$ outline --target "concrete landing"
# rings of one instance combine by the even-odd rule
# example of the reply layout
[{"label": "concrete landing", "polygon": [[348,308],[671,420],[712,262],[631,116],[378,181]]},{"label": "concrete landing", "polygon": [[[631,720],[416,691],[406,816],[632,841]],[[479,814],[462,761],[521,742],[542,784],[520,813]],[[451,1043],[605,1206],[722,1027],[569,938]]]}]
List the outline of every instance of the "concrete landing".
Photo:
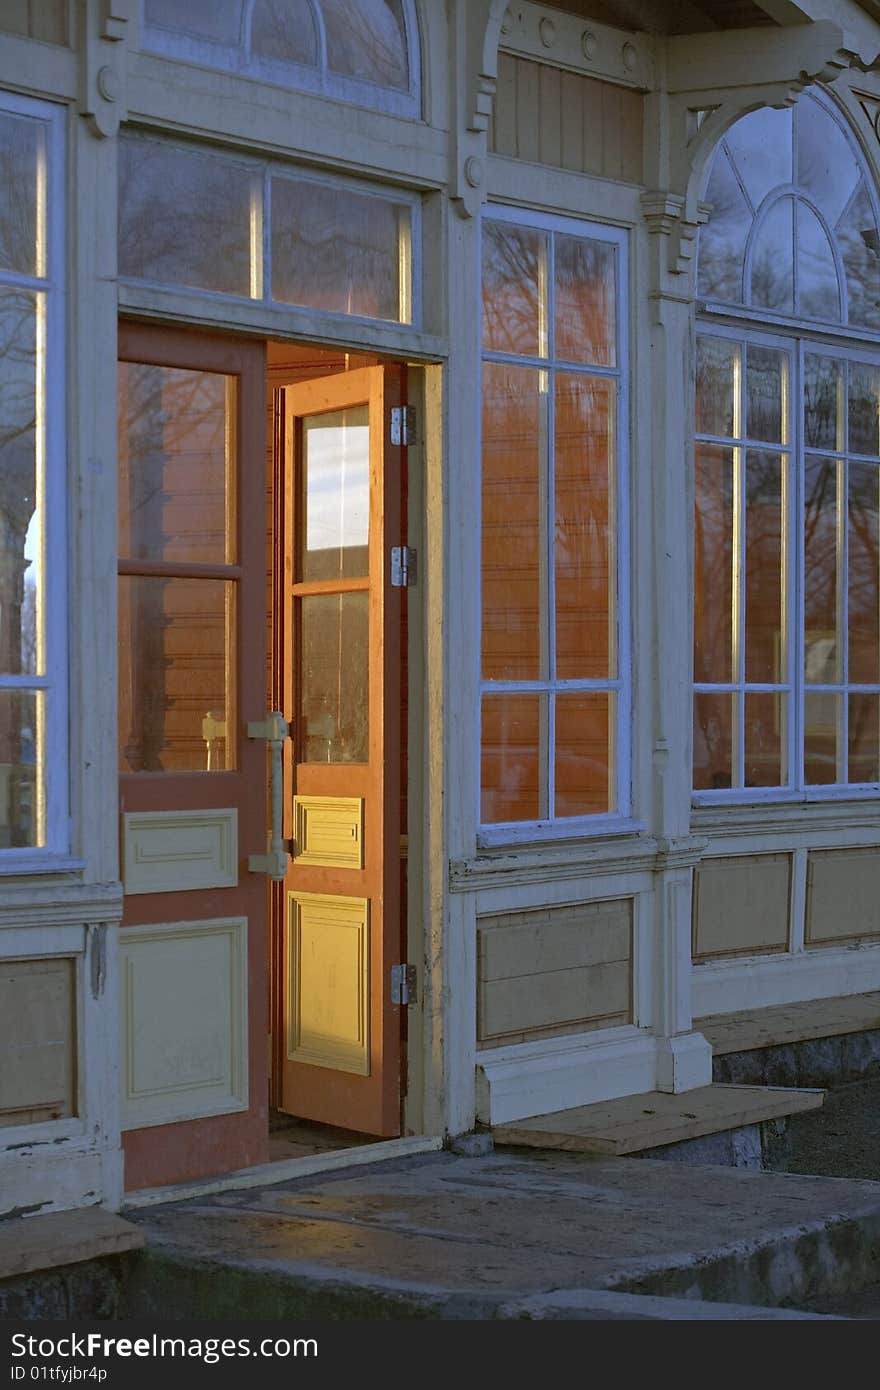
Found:
[{"label": "concrete landing", "polygon": [[860,1032],[880,1029],[880,991],[865,994],[809,1001],[736,1013],[703,1017],[694,1021],[694,1027],[708,1039],[716,1056]]},{"label": "concrete landing", "polygon": [[788,1116],[822,1106],[824,1094],[821,1090],[802,1090],[715,1084],[678,1094],[652,1092],[512,1122],[492,1128],[495,1142],[506,1146],[563,1150],[604,1155],[627,1155]]},{"label": "concrete landing", "polygon": [[851,1291],[880,1279],[880,1184],[697,1167],[640,1159],[598,1159],[563,1153],[490,1154],[477,1159],[442,1152],[237,1193],[229,1192],[131,1213],[147,1237],[146,1250],[131,1261],[123,1316],[175,1318],[406,1317],[455,1318],[687,1316],[681,1304],[666,1314],[643,1303],[610,1305],[592,1294],[645,1295],[770,1308]]},{"label": "concrete landing", "polygon": [[143,1247],[145,1234],[136,1225],[100,1207],[90,1207],[73,1211],[8,1219],[0,1222],[0,1279],[9,1279],[32,1273],[83,1262],[109,1255],[116,1255]]}]

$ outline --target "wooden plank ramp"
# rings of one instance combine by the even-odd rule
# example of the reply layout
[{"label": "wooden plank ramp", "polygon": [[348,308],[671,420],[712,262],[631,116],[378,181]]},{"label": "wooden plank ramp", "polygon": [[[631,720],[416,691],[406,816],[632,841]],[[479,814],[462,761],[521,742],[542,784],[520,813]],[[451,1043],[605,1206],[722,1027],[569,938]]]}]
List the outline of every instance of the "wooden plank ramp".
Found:
[{"label": "wooden plank ramp", "polygon": [[609,1156],[621,1156],[815,1109],[823,1105],[823,1090],[714,1084],[678,1094],[651,1092],[502,1124],[493,1127],[493,1138],[498,1145],[574,1151]]}]

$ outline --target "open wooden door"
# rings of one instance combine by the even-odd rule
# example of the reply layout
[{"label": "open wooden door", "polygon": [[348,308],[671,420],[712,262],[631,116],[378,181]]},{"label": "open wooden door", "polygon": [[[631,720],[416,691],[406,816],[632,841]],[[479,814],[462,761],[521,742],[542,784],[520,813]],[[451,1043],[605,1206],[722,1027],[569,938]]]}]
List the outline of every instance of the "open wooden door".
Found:
[{"label": "open wooden door", "polygon": [[401,961],[400,860],[400,589],[391,586],[391,553],[401,536],[401,448],[390,443],[390,413],[400,402],[401,378],[399,369],[375,366],[286,388],[286,470],[284,660],[285,716],[292,726],[285,775],[286,834],[292,838],[292,853],[284,890],[283,1036],[281,1050],[281,1109],[301,1117],[384,1137],[400,1134],[401,1008],[392,1002],[391,967]]}]

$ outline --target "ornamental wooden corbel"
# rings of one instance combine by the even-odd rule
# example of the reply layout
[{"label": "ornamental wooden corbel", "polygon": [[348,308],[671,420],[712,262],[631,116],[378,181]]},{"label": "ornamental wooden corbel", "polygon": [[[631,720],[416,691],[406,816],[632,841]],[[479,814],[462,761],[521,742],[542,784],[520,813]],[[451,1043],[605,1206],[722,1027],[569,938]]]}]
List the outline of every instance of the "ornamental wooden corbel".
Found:
[{"label": "ornamental wooden corbel", "polygon": [[450,192],[460,214],[468,218],[476,216],[485,198],[485,177],[487,133],[497,81],[498,51],[508,0],[453,0],[449,8],[453,127],[451,150]]},{"label": "ornamental wooden corbel", "polygon": [[96,138],[114,137],[128,114],[125,98],[127,49],[132,27],[131,23],[134,0],[88,0],[78,8],[80,29],[79,44],[81,59],[79,111],[87,119]]}]

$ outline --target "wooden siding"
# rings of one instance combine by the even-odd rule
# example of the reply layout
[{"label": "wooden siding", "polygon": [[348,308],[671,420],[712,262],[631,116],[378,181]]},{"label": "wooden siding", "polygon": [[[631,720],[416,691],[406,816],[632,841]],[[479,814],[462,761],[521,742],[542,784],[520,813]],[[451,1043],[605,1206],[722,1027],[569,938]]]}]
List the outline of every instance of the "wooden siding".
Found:
[{"label": "wooden siding", "polygon": [[0,30],[56,44],[66,45],[68,41],[67,26],[67,0],[0,0]]},{"label": "wooden siding", "polygon": [[692,951],[694,960],[786,950],[788,945],[791,880],[791,856],[787,854],[733,856],[703,860],[694,873]]},{"label": "wooden siding", "polygon": [[489,132],[489,152],[527,161],[633,183],[643,181],[643,97],[641,92],[504,53],[500,54],[497,89]]},{"label": "wooden siding", "polygon": [[27,1124],[70,1117],[76,1113],[76,1063],[75,968],[73,959],[12,960],[0,962],[0,1049],[5,1063],[0,1070],[0,1127]]},{"label": "wooden siding", "polygon": [[632,904],[629,899],[484,917],[478,921],[478,1044],[484,1048],[628,1023],[632,1017]]},{"label": "wooden siding", "polygon": [[808,861],[806,900],[805,940],[806,946],[833,946],[846,941],[880,937],[880,849],[869,847],[837,850],[811,851]]}]

